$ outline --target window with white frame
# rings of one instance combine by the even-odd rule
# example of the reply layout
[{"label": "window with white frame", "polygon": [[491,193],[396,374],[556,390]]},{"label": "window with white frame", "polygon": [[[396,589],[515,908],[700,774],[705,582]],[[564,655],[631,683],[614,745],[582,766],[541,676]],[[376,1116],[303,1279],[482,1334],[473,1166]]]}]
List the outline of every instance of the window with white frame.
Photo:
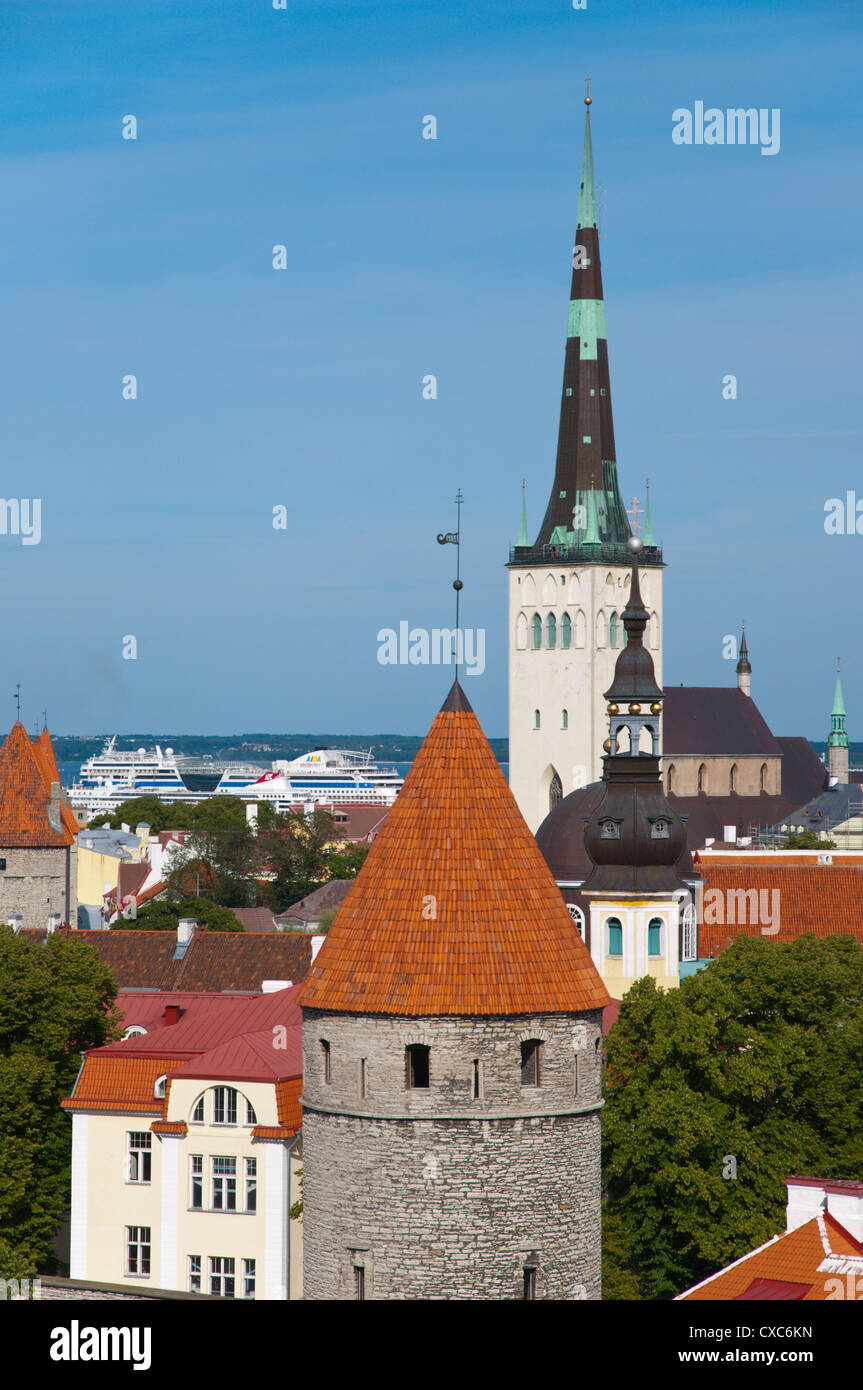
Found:
[{"label": "window with white frame", "polygon": [[202,1292],[202,1257],[199,1255],[189,1255],[189,1292]]},{"label": "window with white frame", "polygon": [[221,1086],[213,1089],[213,1123],[217,1125],[237,1125],[237,1091],[232,1088]]},{"label": "window with white frame", "polygon": [[690,903],[684,907],[682,917],[682,961],[694,961],[697,957],[697,917],[695,905]]},{"label": "window with white frame", "polygon": [[209,1257],[209,1273],[210,1295],[232,1298],[235,1296],[235,1258],[221,1257]]},{"label": "window with white frame", "polygon": [[127,1179],[129,1183],[149,1184],[151,1180],[151,1153],[152,1137],[149,1132],[128,1132]]},{"label": "window with white frame", "polygon": [[224,1156],[212,1156],[212,1209],[216,1211],[236,1211],[236,1158]]},{"label": "window with white frame", "polygon": [[249,1100],[244,1098],[245,1100],[245,1124],[248,1126],[255,1126],[258,1122],[255,1110],[252,1104]]},{"label": "window with white frame", "polygon": [[572,903],[568,903],[567,908],[573,921],[576,926],[582,941],[585,941],[585,915],[582,909],[577,905]]},{"label": "window with white frame", "polygon": [[203,1155],[190,1155],[190,1204],[192,1209],[203,1209]]},{"label": "window with white frame", "polygon": [[253,1299],[255,1295],[256,1269],[256,1259],[243,1259],[243,1297],[249,1299]]},{"label": "window with white frame", "polygon": [[245,1181],[246,1211],[251,1212],[256,1212],[257,1184],[257,1158],[246,1158],[245,1163]]},{"label": "window with white frame", "polygon": [[648,925],[648,957],[656,958],[662,956],[663,952],[663,929],[664,923],[662,919],[658,918],[652,918]]},{"label": "window with white frame", "polygon": [[151,1228],[136,1226],[126,1226],[126,1276],[150,1277],[151,1252]]},{"label": "window with white frame", "polygon": [[204,1123],[205,1119],[205,1095],[201,1095],[196,1102],[192,1112],[191,1119],[192,1123]]}]

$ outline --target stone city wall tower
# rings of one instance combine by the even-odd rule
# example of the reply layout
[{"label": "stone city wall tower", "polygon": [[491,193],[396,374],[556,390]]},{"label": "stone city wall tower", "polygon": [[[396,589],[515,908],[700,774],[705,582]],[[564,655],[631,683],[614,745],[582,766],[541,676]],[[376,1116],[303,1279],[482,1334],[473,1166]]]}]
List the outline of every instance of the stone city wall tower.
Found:
[{"label": "stone city wall tower", "polygon": [[[607,731],[604,691],[609,686],[623,639],[622,612],[628,599],[629,561],[626,544],[632,532],[618,484],[588,99],[573,265],[555,474],[545,517],[532,545],[523,506],[521,533],[509,559],[509,779],[520,810],[533,832],[563,796],[601,777],[601,750]],[[650,613],[646,641],[653,655],[658,683],[662,685],[662,553],[652,537],[649,503],[643,508],[642,595]]]},{"label": "stone city wall tower", "polygon": [[608,995],[463,692],[457,681],[437,716],[388,818],[329,932],[298,1000],[303,1009],[304,1296],[309,1299],[600,1299],[601,1293],[600,1222],[601,1017]]}]

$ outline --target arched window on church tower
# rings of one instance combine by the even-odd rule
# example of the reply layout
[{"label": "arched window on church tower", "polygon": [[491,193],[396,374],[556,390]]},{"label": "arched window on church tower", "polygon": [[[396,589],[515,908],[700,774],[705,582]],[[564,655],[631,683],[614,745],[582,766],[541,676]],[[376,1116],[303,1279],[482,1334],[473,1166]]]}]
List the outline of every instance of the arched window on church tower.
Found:
[{"label": "arched window on church tower", "polygon": [[568,710],[564,708],[562,711],[562,721],[561,726],[562,730],[568,730]]},{"label": "arched window on church tower", "polygon": [[534,729],[539,731],[540,727],[540,710],[535,708],[534,715]]},{"label": "arched window on church tower", "polygon": [[540,650],[542,643],[542,621],[539,613],[534,613],[532,621],[532,645],[534,650]]},{"label": "arched window on church tower", "polygon": [[672,794],[674,791],[675,768],[673,764],[670,764],[667,771],[666,778],[666,790],[667,794]]},{"label": "arched window on church tower", "polygon": [[576,611],[575,622],[575,648],[584,648],[586,644],[586,619],[583,611],[580,609]]},{"label": "arched window on church tower", "polygon": [[607,630],[605,613],[601,611],[597,614],[596,625],[596,644],[597,648],[604,648],[606,644]]},{"label": "arched window on church tower", "polygon": [[557,772],[555,772],[549,787],[549,812],[553,811],[562,799],[563,793],[561,780]]},{"label": "arched window on church tower", "polygon": [[702,763],[699,766],[697,776],[697,792],[706,794],[708,789],[708,782],[706,765]]},{"label": "arched window on church tower", "polygon": [[729,777],[729,794],[735,794],[737,790],[737,775],[738,769],[736,763],[731,766]]},{"label": "arched window on church tower", "polygon": [[519,650],[526,650],[528,643],[528,627],[526,615],[523,612],[518,615],[516,626],[516,648]]},{"label": "arched window on church tower", "polygon": [[616,613],[612,613],[609,622],[609,647],[616,648],[618,644],[618,617]]},{"label": "arched window on church tower", "polygon": [[557,635],[557,623],[555,613],[549,613],[547,616],[546,628],[547,638],[547,645],[549,649],[554,649],[556,645]]},{"label": "arched window on church tower", "polygon": [[561,645],[563,649],[569,649],[571,646],[572,625],[569,613],[564,613],[561,624]]},{"label": "arched window on church tower", "polygon": [[766,763],[761,765],[760,774],[760,789],[761,793],[766,793],[767,789],[767,767]]}]

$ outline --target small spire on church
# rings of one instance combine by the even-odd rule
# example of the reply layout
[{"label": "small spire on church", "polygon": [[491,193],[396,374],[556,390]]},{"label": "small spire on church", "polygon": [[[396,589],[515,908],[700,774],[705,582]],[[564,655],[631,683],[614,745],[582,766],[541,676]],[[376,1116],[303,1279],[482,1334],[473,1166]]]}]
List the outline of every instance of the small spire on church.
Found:
[{"label": "small spire on church", "polygon": [[741,623],[741,629],[742,633],[739,648],[739,658],[736,669],[738,689],[748,696],[751,694],[751,665],[748,658],[748,650],[745,633],[745,622]]},{"label": "small spire on church", "polygon": [[517,544],[519,546],[530,547],[530,542],[527,525],[526,500],[526,482],[523,478],[522,485],[521,516],[521,521],[519,535]]},{"label": "small spire on church", "polygon": [[643,531],[642,541],[645,547],[654,547],[656,543],[653,535],[651,515],[650,498],[649,479],[645,479],[645,505]]}]

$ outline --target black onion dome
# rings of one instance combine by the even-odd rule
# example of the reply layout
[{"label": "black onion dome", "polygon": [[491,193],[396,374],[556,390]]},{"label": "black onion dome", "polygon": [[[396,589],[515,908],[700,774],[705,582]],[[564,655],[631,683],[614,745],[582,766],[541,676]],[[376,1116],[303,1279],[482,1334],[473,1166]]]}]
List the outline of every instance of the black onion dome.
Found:
[{"label": "black onion dome", "polygon": [[663,693],[656,683],[653,660],[649,652],[643,645],[643,637],[649,616],[641,598],[637,562],[633,565],[629,599],[622,617],[627,636],[627,642],[617,659],[612,686],[605,693],[605,698],[611,701],[625,702],[640,700],[649,702],[662,700]]},{"label": "black onion dome", "polygon": [[686,850],[686,835],[681,819],[668,803],[659,775],[659,759],[641,754],[636,756],[618,755],[604,759],[605,795],[590,817],[584,835],[586,852],[594,866],[583,885],[584,891],[619,893],[648,892],[670,892],[684,887],[677,865]]}]

